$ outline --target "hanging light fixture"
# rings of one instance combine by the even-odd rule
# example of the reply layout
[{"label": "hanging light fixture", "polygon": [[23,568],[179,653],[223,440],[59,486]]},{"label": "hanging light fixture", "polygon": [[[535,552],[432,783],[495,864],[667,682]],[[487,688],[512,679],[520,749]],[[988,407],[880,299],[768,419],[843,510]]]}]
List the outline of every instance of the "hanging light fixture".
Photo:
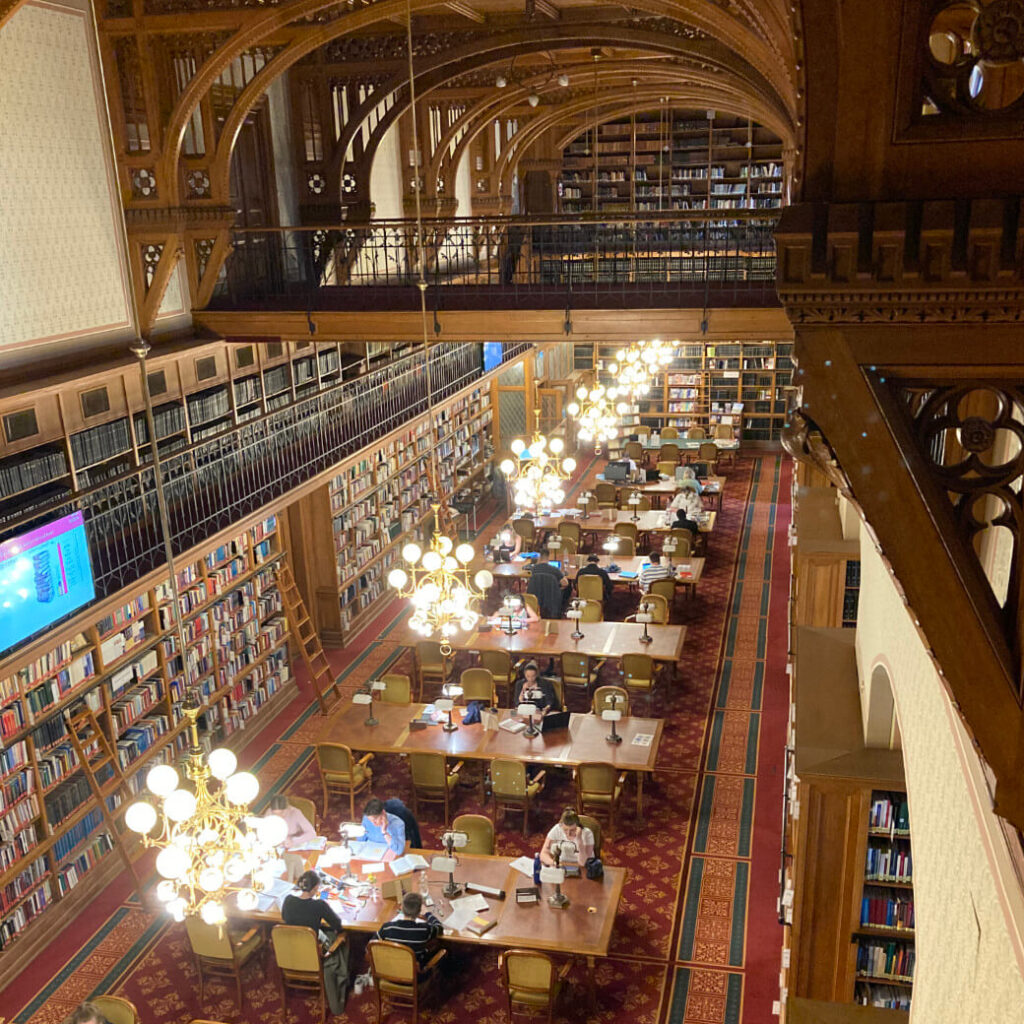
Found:
[{"label": "hanging light fixture", "polygon": [[441,635],[441,654],[447,657],[451,652],[450,640],[460,630],[471,631],[477,624],[476,604],[494,582],[490,571],[480,570],[471,578],[468,566],[476,555],[471,544],[463,543],[456,546],[441,530],[441,510],[439,504],[433,504],[434,528],[429,547],[424,552],[416,542],[404,545],[402,556],[409,569],[395,568],[389,573],[388,582],[404,598],[408,598],[414,610],[408,625],[423,636]]},{"label": "hanging light fixture", "polygon": [[565,482],[576,468],[576,460],[571,457],[561,458],[565,443],[558,437],[548,439],[539,428],[540,410],[535,408],[536,425],[533,435],[528,443],[520,438],[514,439],[510,446],[516,458],[503,460],[499,466],[513,487],[514,501],[517,509],[539,510],[543,508],[552,508],[560,504],[565,498]]},{"label": "hanging light fixture", "polygon": [[607,388],[598,383],[591,388],[580,386],[576,392],[576,399],[567,406],[568,413],[576,419],[578,424],[578,435],[582,440],[594,443],[595,454],[600,454],[602,445],[614,439],[618,431],[619,420],[629,409],[628,403],[624,400],[625,392],[614,386]]},{"label": "hanging light fixture", "polygon": [[653,377],[664,369],[674,358],[675,344],[669,344],[653,338],[650,342],[642,340],[631,344],[628,348],[619,349],[614,360],[607,367],[608,371],[616,380],[620,391],[626,392],[634,399],[644,396],[648,391]]},{"label": "hanging light fixture", "polygon": [[[445,658],[451,654],[451,638],[461,630],[472,630],[477,622],[477,604],[492,584],[494,578],[488,570],[480,570],[471,578],[468,566],[475,556],[474,548],[469,543],[458,543],[444,532],[449,526],[450,515],[440,502],[437,423],[432,382],[426,301],[425,255],[421,197],[418,190],[415,194],[417,234],[417,266],[427,387],[427,400],[431,439],[429,473],[431,493],[436,496],[431,505],[434,519],[432,539],[425,552],[414,541],[405,545],[401,554],[409,569],[395,568],[388,574],[388,582],[404,598],[408,598],[414,610],[408,625],[426,638],[438,633],[440,639],[440,652]],[[415,113],[416,91],[413,52],[411,1],[407,0],[407,46],[410,98],[410,109]],[[412,116],[413,149],[419,152],[417,118]]]},{"label": "hanging light fixture", "polygon": [[[227,901],[233,894],[240,910],[253,910],[257,904],[257,895],[286,869],[276,850],[287,836],[287,823],[279,816],[251,817],[249,807],[259,793],[259,782],[251,772],[238,772],[236,756],[227,748],[214,749],[206,758],[199,743],[197,720],[202,706],[191,693],[182,708],[189,722],[190,748],[182,766],[190,787],[181,786],[177,770],[168,764],[156,765],[147,775],[146,788],[160,803],[160,813],[148,799],[135,802],[126,809],[125,822],[131,830],[141,834],[144,848],[160,847],[155,866],[162,878],[155,892],[176,922],[197,914],[211,926],[225,923]],[[156,837],[149,835],[160,821],[160,831]]]}]

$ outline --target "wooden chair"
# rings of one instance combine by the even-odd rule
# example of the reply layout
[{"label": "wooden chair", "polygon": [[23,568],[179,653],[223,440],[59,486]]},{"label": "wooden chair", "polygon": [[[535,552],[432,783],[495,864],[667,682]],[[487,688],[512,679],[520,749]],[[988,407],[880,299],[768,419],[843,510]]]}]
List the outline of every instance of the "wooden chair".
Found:
[{"label": "wooden chair", "polygon": [[456,817],[452,823],[452,830],[465,833],[468,838],[467,843],[461,852],[469,854],[495,855],[495,834],[494,823],[487,816],[476,814],[463,814]]},{"label": "wooden chair", "polygon": [[624,450],[624,456],[639,465],[643,464],[645,460],[645,451],[642,441],[630,441],[626,443]]},{"label": "wooden chair", "polygon": [[430,960],[421,968],[412,949],[404,944],[374,939],[367,944],[366,950],[377,996],[378,1020],[383,1022],[386,1008],[389,1013],[391,1008],[412,1009],[412,1024],[417,1024],[420,1006],[427,996],[426,988],[435,986],[437,977],[436,967],[446,954],[446,950],[438,950]]},{"label": "wooden chair", "polygon": [[527,593],[523,595],[524,604],[534,612],[538,617],[542,617],[539,601],[536,595]]},{"label": "wooden chair", "polygon": [[720,423],[715,426],[713,437],[716,440],[733,440],[735,436],[733,425]]},{"label": "wooden chair", "polygon": [[647,594],[648,598],[660,597],[665,601],[667,609],[671,609],[675,602],[678,593],[678,589],[674,579],[663,579],[653,581],[650,586]]},{"label": "wooden chair", "polygon": [[110,995],[93,996],[89,1001],[98,1009],[109,1024],[141,1024],[137,1009],[133,1003],[124,998]]},{"label": "wooden chair", "polygon": [[488,669],[480,667],[471,667],[463,671],[459,680],[463,691],[462,699],[467,703],[474,700],[483,701],[489,706],[494,706],[497,702],[494,677]]},{"label": "wooden chair", "polygon": [[639,500],[639,504],[633,505],[629,503],[629,499],[635,491],[624,491],[620,496],[620,510],[627,511],[631,511],[635,508],[637,512],[644,511],[649,511],[651,508],[651,501],[649,497],[641,494]]},{"label": "wooden chair", "polygon": [[558,533],[563,542],[563,553],[565,550],[565,541],[568,540],[574,543],[577,551],[582,544],[582,531],[579,523],[563,521],[559,523],[558,529]]},{"label": "wooden chair", "polygon": [[603,602],[587,600],[581,603],[581,608],[582,616],[580,620],[581,623],[595,623],[604,621],[603,612]]},{"label": "wooden chair", "polygon": [[648,437],[651,432],[651,427],[648,425],[633,425],[629,432],[634,433],[641,437]]},{"label": "wooden chair", "polygon": [[622,670],[625,689],[632,695],[645,696],[646,701],[649,714],[652,706],[656,674],[655,667],[653,660],[649,655],[640,653],[627,653],[622,656]]},{"label": "wooden chair", "polygon": [[207,975],[224,978],[233,977],[235,981],[239,1013],[243,1007],[241,974],[244,968],[263,947],[262,936],[258,929],[252,928],[240,936],[233,935],[226,927],[205,924],[199,917],[191,916],[185,919],[186,931],[193,954],[199,979],[199,996],[201,1003],[205,997],[205,979]]},{"label": "wooden chair", "polygon": [[602,578],[592,573],[583,574],[577,574],[576,581],[577,592],[580,600],[587,600],[604,601],[604,587]]},{"label": "wooden chair", "polygon": [[581,691],[589,698],[591,686],[598,679],[598,673],[603,661],[594,666],[591,665],[589,656],[573,652],[563,651],[560,657],[561,665],[561,677],[564,690],[574,690]]},{"label": "wooden chair", "polygon": [[[641,598],[641,603],[647,602],[652,618],[652,624],[664,625],[669,623],[669,603],[664,596],[649,592]],[[627,622],[636,622],[635,614],[625,617]],[[674,580],[662,581],[671,583],[674,589]]]},{"label": "wooden chair", "polygon": [[503,759],[499,758],[491,761],[490,768],[492,793],[495,803],[496,812],[511,808],[523,811],[523,837],[527,837],[528,821],[528,814],[534,800],[543,788],[546,777],[545,771],[541,771],[532,781],[527,781],[525,764],[519,760]]},{"label": "wooden chair", "polygon": [[559,711],[565,709],[563,680],[558,677],[549,677],[546,678],[551,685],[557,699]]},{"label": "wooden chair", "polygon": [[310,824],[316,829],[318,822],[318,818],[315,803],[309,799],[297,796],[288,795],[287,800],[290,805],[300,811]]},{"label": "wooden chair", "polygon": [[509,653],[502,650],[481,651],[480,656],[481,666],[491,672],[495,687],[499,694],[503,694],[504,703],[507,704],[511,696],[511,689],[516,677],[516,667]]},{"label": "wooden chair", "polygon": [[[624,688],[612,685],[604,685],[597,688],[592,699],[592,712],[599,717],[604,710],[616,710],[621,711],[623,717],[629,717],[629,694]],[[613,695],[615,697],[614,706],[612,699]]]},{"label": "wooden chair", "polygon": [[[326,1020],[327,1006],[323,966],[324,954],[316,932],[311,927],[282,925],[275,925],[271,931],[271,940],[278,968],[282,1003],[287,1008],[287,991],[288,987],[314,991],[319,996],[321,1024]],[[345,940],[344,935],[339,935],[329,952],[333,953],[343,945]]]},{"label": "wooden chair", "polygon": [[709,473],[714,475],[718,458],[718,448],[713,442],[701,443],[698,450],[696,461],[708,463]]},{"label": "wooden chair", "polygon": [[386,688],[381,692],[381,700],[386,703],[393,704],[410,704],[412,697],[412,686],[410,677],[406,674],[394,673],[384,674],[382,678]]},{"label": "wooden chair", "polygon": [[418,685],[418,699],[422,701],[426,683],[437,683],[441,688],[447,680],[448,660],[440,653],[440,644],[436,641],[427,640],[416,642],[416,666]]},{"label": "wooden chair", "polygon": [[656,467],[659,474],[673,479],[675,475],[675,470],[678,464],[671,461],[658,461]]},{"label": "wooden chair", "polygon": [[[560,537],[561,543],[558,552],[559,559],[569,559],[574,558],[577,554],[581,545],[570,537]],[[575,526],[577,524],[562,524],[565,525],[571,525]]]},{"label": "wooden chair", "polygon": [[533,550],[536,543],[536,529],[533,520],[525,517],[514,519],[512,525],[513,531],[522,538],[522,551],[528,551]]},{"label": "wooden chair", "polygon": [[679,435],[678,428],[671,426],[665,426],[660,433],[660,437],[664,440],[673,440],[678,439]]},{"label": "wooden chair", "polygon": [[[636,556],[636,540],[628,536],[616,532],[617,547],[614,554],[624,558]],[[627,524],[631,526],[634,524]]]},{"label": "wooden chair", "polygon": [[633,540],[635,545],[638,537],[637,525],[632,522],[616,522],[613,532],[619,537],[624,537]]},{"label": "wooden chair", "polygon": [[371,752],[356,761],[350,748],[342,744],[334,743],[317,743],[316,748],[316,755],[322,778],[324,801],[324,818],[328,816],[329,792],[334,791],[348,795],[350,803],[350,819],[355,819],[355,797],[357,793],[369,790],[373,774],[368,763],[374,756]]},{"label": "wooden chair", "polygon": [[661,445],[658,457],[658,462],[670,462],[674,464],[679,464],[680,451],[679,446],[672,442]]},{"label": "wooden chair", "polygon": [[434,803],[443,805],[445,824],[450,820],[450,799],[460,780],[460,773],[465,763],[460,761],[449,771],[445,754],[438,752],[415,752],[408,754],[413,786],[413,814],[419,818],[419,803]]},{"label": "wooden chair", "polygon": [[577,501],[577,507],[588,515],[592,515],[598,510],[598,503],[595,495],[591,497],[592,498]]},{"label": "wooden chair", "polygon": [[544,1017],[551,1023],[558,998],[572,963],[568,959],[557,971],[551,957],[541,952],[513,948],[499,953],[499,968],[502,984],[507,994],[509,1021],[513,1020],[516,1015]]},{"label": "wooden chair", "polygon": [[689,428],[686,433],[686,438],[690,440],[701,440],[705,439],[707,435],[705,430],[703,427],[695,426]]},{"label": "wooden chair", "polygon": [[672,529],[665,535],[665,539],[671,538],[676,541],[676,548],[672,555],[673,563],[690,557],[692,553],[694,544],[694,536],[692,531],[681,527]]},{"label": "wooden chair", "polygon": [[605,482],[601,482],[596,484],[593,490],[598,505],[598,509],[615,508],[617,503],[617,497],[618,489],[615,484]]},{"label": "wooden chair", "polygon": [[603,814],[608,818],[608,833],[609,840],[614,833],[615,818],[625,785],[626,772],[620,773],[614,765],[607,763],[584,763],[576,767],[575,774],[577,813],[598,817]]},{"label": "wooden chair", "polygon": [[602,826],[597,818],[589,815],[579,815],[580,824],[581,828],[586,828],[590,829],[594,837],[594,855],[600,859],[602,846]]}]

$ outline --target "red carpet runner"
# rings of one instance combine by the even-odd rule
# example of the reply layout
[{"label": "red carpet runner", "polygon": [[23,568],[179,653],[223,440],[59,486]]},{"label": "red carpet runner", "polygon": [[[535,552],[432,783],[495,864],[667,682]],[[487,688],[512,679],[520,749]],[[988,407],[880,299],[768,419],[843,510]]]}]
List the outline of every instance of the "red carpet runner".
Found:
[{"label": "red carpet runner", "polygon": [[[681,614],[689,629],[679,681],[659,705],[668,720],[655,779],[645,787],[646,825],[637,827],[628,795],[613,846],[605,849],[605,861],[630,868],[609,957],[596,968],[600,1012],[592,1015],[580,993],[589,980],[581,964],[574,967],[561,1019],[644,1024],[736,1024],[769,1021],[777,989],[780,937],[775,918],[784,726],[788,701],[785,673],[785,606],[788,578],[789,464],[773,456],[740,460],[731,472],[699,595]],[[113,884],[16,983],[0,994],[0,1005],[16,1024],[58,1024],[74,1005],[94,991],[120,993],[138,1005],[146,1024],[185,1024],[195,1018],[273,1024],[306,1024],[318,1018],[315,1002],[291,992],[285,1013],[272,964],[260,965],[246,974],[245,1005],[239,1014],[232,987],[211,982],[201,1006],[186,934],[141,907],[121,880]],[[298,698],[273,727],[277,739],[260,737],[244,758],[259,772],[265,796],[284,790],[323,802],[310,746],[325,724]],[[507,1020],[494,952],[459,950],[442,1007],[424,1016],[430,1021],[494,1024]],[[336,658],[347,692],[408,656],[387,638],[398,605],[393,604],[379,620],[377,639],[366,635]],[[500,852],[511,857],[538,849],[545,831],[572,798],[571,776],[549,771],[549,783],[525,841],[515,819],[499,831]],[[408,771],[400,758],[377,757],[375,793],[409,798]],[[345,1019],[361,1023],[377,1020],[375,997],[368,993],[350,999]],[[453,813],[481,811],[478,788],[461,792]],[[424,842],[435,843],[440,830],[436,812],[425,813]],[[327,821],[333,828],[342,811],[333,804]],[[358,970],[365,939],[353,941]]]}]

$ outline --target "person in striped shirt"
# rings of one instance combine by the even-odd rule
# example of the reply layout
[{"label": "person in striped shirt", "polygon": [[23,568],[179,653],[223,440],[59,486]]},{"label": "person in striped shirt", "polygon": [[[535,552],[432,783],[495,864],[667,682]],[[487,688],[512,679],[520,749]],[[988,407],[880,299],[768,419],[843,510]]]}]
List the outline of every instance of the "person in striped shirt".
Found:
[{"label": "person in striped shirt", "polygon": [[443,931],[443,925],[435,915],[428,911],[420,917],[423,906],[423,898],[417,891],[404,894],[400,915],[382,925],[376,935],[377,939],[402,943],[413,950],[421,970],[434,950],[437,940]]},{"label": "person in striped shirt", "polygon": [[641,592],[646,593],[654,581],[660,579],[672,579],[672,573],[667,566],[661,563],[661,556],[659,552],[652,552],[649,557],[649,562],[641,570],[638,581]]}]

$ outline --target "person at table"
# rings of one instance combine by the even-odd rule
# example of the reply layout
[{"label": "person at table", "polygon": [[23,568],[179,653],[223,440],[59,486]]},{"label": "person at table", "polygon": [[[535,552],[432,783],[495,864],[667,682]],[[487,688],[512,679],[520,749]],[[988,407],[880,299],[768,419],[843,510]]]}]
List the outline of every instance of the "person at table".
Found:
[{"label": "person at table", "polygon": [[513,688],[513,707],[517,707],[521,704],[534,704],[541,715],[545,714],[550,711],[561,711],[561,705],[552,683],[548,680],[541,678],[537,664],[531,660],[525,664],[522,670],[522,676],[516,682]]},{"label": "person at table", "polygon": [[[695,472],[692,466],[687,466],[683,468],[681,481],[679,485],[681,493],[690,490],[695,491],[699,495],[703,493],[703,485],[697,477]],[[681,496],[677,494],[673,501],[674,503]],[[671,505],[668,507],[681,507],[678,505]]]},{"label": "person at table", "polygon": [[[703,511],[703,504],[699,492],[694,488],[684,486],[673,498],[666,511],[670,515],[674,513],[677,518],[680,511],[684,511],[690,520],[696,521],[699,513]],[[692,482],[697,482],[695,478]]]},{"label": "person at table", "polygon": [[561,618],[571,598],[571,590],[568,579],[560,567],[547,562],[539,562],[532,567],[526,592],[538,598],[542,618],[552,619]]},{"label": "person at table", "polygon": [[325,951],[323,962],[325,988],[331,1012],[336,1015],[344,1013],[348,983],[348,968],[347,945],[339,942],[343,932],[343,926],[341,920],[324,899],[319,898],[322,886],[319,875],[314,871],[306,871],[299,878],[296,884],[298,895],[290,894],[285,897],[281,906],[281,916],[284,924],[310,928],[316,933]]},{"label": "person at table", "polygon": [[298,808],[290,805],[286,797],[282,795],[275,795],[270,802],[270,809],[267,816],[273,815],[282,818],[288,827],[288,832],[283,844],[286,850],[291,850],[308,844],[317,838],[317,833],[313,825]]},{"label": "person at table", "polygon": [[521,553],[523,537],[516,531],[511,531],[506,529],[501,531],[497,551],[500,557],[495,560],[503,562],[509,562]]},{"label": "person at table", "polygon": [[107,1019],[99,1008],[94,1004],[89,1002],[85,1002],[76,1007],[72,1012],[64,1021],[63,1024],[108,1024]]},{"label": "person at table", "polygon": [[585,565],[577,572],[577,581],[581,575],[595,575],[600,577],[602,581],[604,600],[607,602],[611,596],[614,585],[612,580],[607,570],[600,566],[600,557],[596,554],[590,554]]},{"label": "person at table", "polygon": [[572,808],[566,808],[557,824],[549,830],[540,853],[541,863],[553,867],[555,863],[551,845],[558,843],[567,844],[561,847],[559,865],[583,865],[594,856],[595,840],[592,830],[582,826],[577,812]]},{"label": "person at table", "polygon": [[399,798],[390,798],[383,803],[384,811],[397,817],[404,823],[406,839],[411,846],[416,849],[422,848],[423,844],[417,820],[407,806]]},{"label": "person at table", "polygon": [[384,861],[390,861],[404,853],[406,840],[405,824],[400,817],[386,810],[382,801],[377,798],[371,798],[365,806],[362,824],[366,832],[366,841],[386,845],[388,849],[383,858]]},{"label": "person at table", "polygon": [[673,572],[661,560],[661,554],[653,551],[649,556],[649,562],[641,569],[638,580],[639,587],[642,593],[647,593],[652,583],[660,579],[673,579]]},{"label": "person at table", "polygon": [[438,939],[443,932],[443,926],[440,920],[429,911],[423,912],[423,898],[418,892],[409,892],[403,896],[400,914],[380,927],[375,937],[381,940],[401,943],[412,949],[421,971],[435,950]]}]

